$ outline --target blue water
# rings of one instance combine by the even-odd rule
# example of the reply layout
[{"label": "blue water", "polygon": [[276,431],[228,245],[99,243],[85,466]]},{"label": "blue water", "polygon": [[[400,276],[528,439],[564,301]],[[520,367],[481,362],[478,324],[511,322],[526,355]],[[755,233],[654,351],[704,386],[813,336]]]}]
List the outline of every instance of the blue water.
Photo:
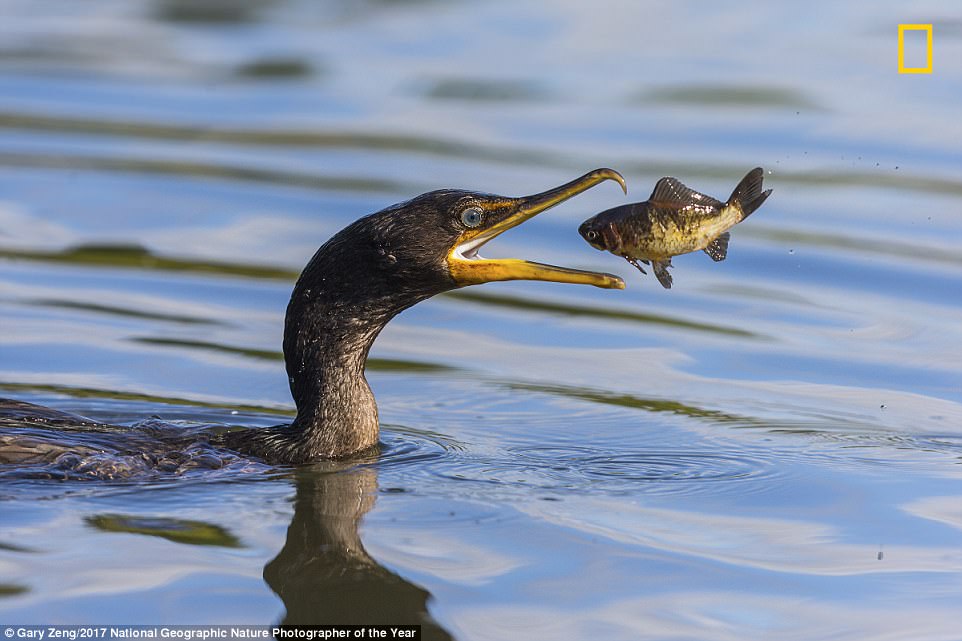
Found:
[{"label": "blue water", "polygon": [[[959,639],[962,626],[962,126],[962,23],[951,3],[757,5],[542,2],[251,2],[3,0],[0,38],[0,394],[128,426],[158,417],[188,429],[208,425],[268,426],[289,420],[292,406],[279,353],[284,312],[295,275],[326,237],[361,215],[437,187],[456,187],[512,195],[535,193],[605,165],[626,175],[630,200],[644,200],[657,178],[671,174],[700,191],[723,198],[747,170],[762,165],[773,194],[760,211],[734,230],[728,260],[716,264],[701,253],[675,258],[673,290],[583,243],[576,225],[597,211],[626,202],[616,184],[604,184],[500,237],[484,253],[622,274],[626,291],[521,282],[477,286],[418,305],[392,321],[375,344],[368,373],[382,420],[382,453],[351,462],[292,469],[233,459],[224,467],[117,481],[25,479],[6,468],[0,482],[0,623],[421,623],[431,639]],[[934,23],[933,74],[897,74],[897,24]]]}]

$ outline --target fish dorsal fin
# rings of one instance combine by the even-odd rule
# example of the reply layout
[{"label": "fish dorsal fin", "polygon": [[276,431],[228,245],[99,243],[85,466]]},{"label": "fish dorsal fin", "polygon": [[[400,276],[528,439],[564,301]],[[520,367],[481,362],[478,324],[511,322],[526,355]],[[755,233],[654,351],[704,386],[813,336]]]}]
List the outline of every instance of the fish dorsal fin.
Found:
[{"label": "fish dorsal fin", "polygon": [[694,191],[675,178],[671,177],[663,177],[656,184],[649,201],[659,205],[677,208],[694,205],[722,206],[718,200],[704,194]]},{"label": "fish dorsal fin", "polygon": [[727,256],[727,252],[730,239],[730,232],[724,232],[714,239],[705,247],[704,251],[716,262],[724,260]]}]

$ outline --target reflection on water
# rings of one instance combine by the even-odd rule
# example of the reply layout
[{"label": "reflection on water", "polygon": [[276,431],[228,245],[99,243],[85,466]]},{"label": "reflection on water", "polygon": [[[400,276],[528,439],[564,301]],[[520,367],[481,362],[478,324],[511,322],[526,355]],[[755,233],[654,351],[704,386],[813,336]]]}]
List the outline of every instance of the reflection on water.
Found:
[{"label": "reflection on water", "polygon": [[264,580],[283,601],[285,610],[281,623],[293,625],[322,622],[345,624],[419,624],[423,639],[451,639],[450,635],[429,616],[427,608],[430,593],[382,566],[365,549],[358,531],[360,520],[374,505],[378,490],[377,471],[369,467],[341,469],[323,465],[298,471],[295,475],[294,513],[283,549],[264,568]]},{"label": "reflection on water", "polygon": [[450,100],[485,101],[505,102],[535,100],[542,97],[543,93],[526,81],[476,80],[461,78],[448,78],[432,82],[429,88],[424,92],[426,96],[433,99]]},{"label": "reflection on water", "polygon": [[[962,41],[950,9],[906,8],[893,0],[862,7],[732,6],[498,2],[121,1],[6,0],[0,39],[0,394],[92,418],[88,432],[6,422],[3,435],[89,448],[89,460],[125,462],[127,475],[82,475],[82,461],[57,477],[39,460],[32,478],[21,461],[0,464],[0,619],[27,623],[136,621],[271,623],[421,623],[425,639],[957,638],[962,461],[962,303],[958,93]],[[722,194],[750,167],[761,165],[776,194],[770,206],[734,231],[728,260],[715,264],[702,255],[676,258],[685,282],[668,293],[631,273],[622,292],[531,283],[503,283],[453,292],[404,312],[380,335],[367,368],[383,420],[381,453],[353,464],[280,469],[214,453],[199,443],[186,459],[136,467],[151,439],[290,421],[292,407],[279,346],[290,285],[318,245],[350,220],[430,189],[456,187],[507,194],[528,194],[600,165],[623,171],[635,202],[666,174]],[[623,201],[619,193],[588,192],[497,239],[484,252],[607,272],[621,263],[588,248],[575,232],[580,220]],[[935,22],[935,72],[927,77],[896,74],[894,24]]]},{"label": "reflection on water", "polygon": [[[23,259],[72,264],[166,270],[167,271],[209,272],[224,275],[236,275],[257,278],[275,278],[294,279],[298,273],[289,270],[251,265],[168,258],[157,256],[142,247],[134,246],[83,245],[53,252],[33,251],[3,250],[2,257],[10,259]],[[89,307],[93,303],[86,303]]]},{"label": "reflection on water", "polygon": [[296,78],[310,75],[314,72],[310,65],[300,60],[288,58],[264,58],[244,64],[237,71],[238,75],[245,77],[264,79],[281,79]]},{"label": "reflection on water", "polygon": [[27,592],[28,588],[22,585],[6,584],[0,584],[0,598],[5,597],[9,597],[21,595]]},{"label": "reflection on water", "polygon": [[11,167],[31,167],[39,169],[49,169],[115,172],[132,172],[156,175],[173,175],[195,178],[211,178],[249,182],[262,182],[281,185],[354,192],[397,192],[404,189],[404,184],[369,178],[342,177],[274,171],[260,168],[207,163],[183,160],[162,160],[135,158],[103,158],[79,155],[63,156],[46,156],[39,154],[14,154],[0,154],[0,165]]},{"label": "reflection on water", "polygon": [[121,532],[159,537],[180,543],[195,545],[208,545],[234,548],[242,545],[233,534],[218,526],[197,521],[166,518],[146,518],[130,515],[103,514],[89,517],[85,519],[90,526],[105,532]]},{"label": "reflection on water", "polygon": [[725,86],[693,85],[689,86],[661,87],[652,90],[641,96],[640,100],[682,105],[700,106],[710,109],[730,107],[750,108],[785,108],[816,109],[820,108],[804,93],[790,88],[771,87],[767,85],[749,86]]}]

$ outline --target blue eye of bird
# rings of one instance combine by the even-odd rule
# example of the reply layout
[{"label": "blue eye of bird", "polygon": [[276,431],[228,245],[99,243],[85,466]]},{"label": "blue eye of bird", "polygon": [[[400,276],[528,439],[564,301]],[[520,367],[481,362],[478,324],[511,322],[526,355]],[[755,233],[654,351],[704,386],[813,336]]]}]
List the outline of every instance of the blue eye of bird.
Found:
[{"label": "blue eye of bird", "polygon": [[477,208],[470,208],[461,213],[461,222],[467,227],[472,228],[479,226],[482,222],[483,218],[483,212]]}]

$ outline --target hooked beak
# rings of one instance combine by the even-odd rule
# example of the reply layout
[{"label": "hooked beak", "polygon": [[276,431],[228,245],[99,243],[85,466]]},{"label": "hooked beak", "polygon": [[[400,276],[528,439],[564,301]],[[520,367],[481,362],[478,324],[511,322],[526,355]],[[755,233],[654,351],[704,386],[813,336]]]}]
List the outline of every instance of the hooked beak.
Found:
[{"label": "hooked beak", "polygon": [[448,255],[448,265],[450,273],[459,287],[469,285],[495,281],[516,280],[535,280],[577,284],[588,284],[603,288],[624,289],[624,281],[616,275],[574,269],[532,262],[520,259],[485,259],[478,256],[478,249],[493,238],[544,211],[575,196],[606,180],[617,181],[627,194],[626,180],[619,173],[611,169],[604,168],[592,171],[579,178],[556,188],[531,196],[502,200],[499,204],[513,210],[510,214],[486,228],[466,231]]}]

